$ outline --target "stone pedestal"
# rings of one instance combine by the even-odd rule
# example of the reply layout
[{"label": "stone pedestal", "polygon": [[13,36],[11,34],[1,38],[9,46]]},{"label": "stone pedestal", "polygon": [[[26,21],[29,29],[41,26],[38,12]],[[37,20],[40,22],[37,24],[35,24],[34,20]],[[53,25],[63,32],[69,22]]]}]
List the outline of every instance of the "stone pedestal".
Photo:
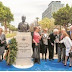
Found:
[{"label": "stone pedestal", "polygon": [[32,53],[32,40],[31,33],[29,32],[18,32],[16,36],[16,40],[18,45],[18,48],[16,60],[14,65],[15,67],[26,68],[33,66],[32,57],[31,59]]}]

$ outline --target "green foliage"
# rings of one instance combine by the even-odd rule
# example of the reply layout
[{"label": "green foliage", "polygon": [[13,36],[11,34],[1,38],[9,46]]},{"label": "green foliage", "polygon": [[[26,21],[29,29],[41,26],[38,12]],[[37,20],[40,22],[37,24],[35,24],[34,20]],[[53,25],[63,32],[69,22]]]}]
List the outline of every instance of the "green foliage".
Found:
[{"label": "green foliage", "polygon": [[39,21],[39,23],[42,28],[42,29],[47,28],[48,28],[48,30],[52,29],[54,26],[54,19],[44,18],[43,20]]},{"label": "green foliage", "polygon": [[8,22],[15,20],[13,19],[13,15],[8,7],[4,6],[1,1],[0,4],[0,21],[2,22],[6,20]]},{"label": "green foliage", "polygon": [[17,28],[14,26],[10,24],[9,24],[8,28],[12,31],[17,31]]},{"label": "green foliage", "polygon": [[7,23],[9,23],[14,20],[13,15],[11,12],[10,8],[7,7],[2,4],[2,2],[0,2],[0,23],[2,23],[2,24],[5,28],[7,31]]},{"label": "green foliage", "polygon": [[67,23],[71,23],[72,19],[72,8],[69,7],[67,3],[66,7],[64,7],[60,9],[55,13],[53,13],[53,18],[55,19],[55,23],[56,25],[60,25],[65,26],[69,24]]},{"label": "green foliage", "polygon": [[[9,46],[9,53],[7,57],[6,55],[6,60],[9,65],[13,64],[14,63],[16,59],[17,51],[18,50],[17,47],[17,43],[15,38],[11,39]],[[9,61],[8,62],[8,60],[9,60]]]},{"label": "green foliage", "polygon": [[6,36],[6,38],[10,38],[16,36],[16,33],[7,33]]}]

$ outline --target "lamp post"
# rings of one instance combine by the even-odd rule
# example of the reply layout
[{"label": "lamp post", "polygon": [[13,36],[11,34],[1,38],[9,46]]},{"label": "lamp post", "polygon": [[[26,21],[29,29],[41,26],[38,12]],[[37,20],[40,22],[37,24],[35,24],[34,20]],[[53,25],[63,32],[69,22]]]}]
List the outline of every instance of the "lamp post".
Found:
[{"label": "lamp post", "polygon": [[37,21],[37,27],[38,25],[38,19],[40,18],[36,17]]}]

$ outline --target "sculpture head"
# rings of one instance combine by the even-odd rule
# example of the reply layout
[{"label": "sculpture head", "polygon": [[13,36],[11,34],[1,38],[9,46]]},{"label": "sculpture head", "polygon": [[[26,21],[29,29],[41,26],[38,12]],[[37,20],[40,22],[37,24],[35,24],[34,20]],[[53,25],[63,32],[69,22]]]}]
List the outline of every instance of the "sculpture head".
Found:
[{"label": "sculpture head", "polygon": [[26,16],[22,16],[22,22],[25,22],[26,18]]}]

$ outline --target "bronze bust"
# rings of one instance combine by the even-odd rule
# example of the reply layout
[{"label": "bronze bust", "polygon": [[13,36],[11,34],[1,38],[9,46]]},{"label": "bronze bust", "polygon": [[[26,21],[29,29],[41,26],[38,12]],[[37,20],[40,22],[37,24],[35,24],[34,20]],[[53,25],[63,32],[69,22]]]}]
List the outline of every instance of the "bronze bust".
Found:
[{"label": "bronze bust", "polygon": [[26,16],[22,16],[22,22],[19,23],[18,27],[18,31],[21,32],[28,32],[29,30],[29,26],[27,22],[25,22],[26,18]]}]

